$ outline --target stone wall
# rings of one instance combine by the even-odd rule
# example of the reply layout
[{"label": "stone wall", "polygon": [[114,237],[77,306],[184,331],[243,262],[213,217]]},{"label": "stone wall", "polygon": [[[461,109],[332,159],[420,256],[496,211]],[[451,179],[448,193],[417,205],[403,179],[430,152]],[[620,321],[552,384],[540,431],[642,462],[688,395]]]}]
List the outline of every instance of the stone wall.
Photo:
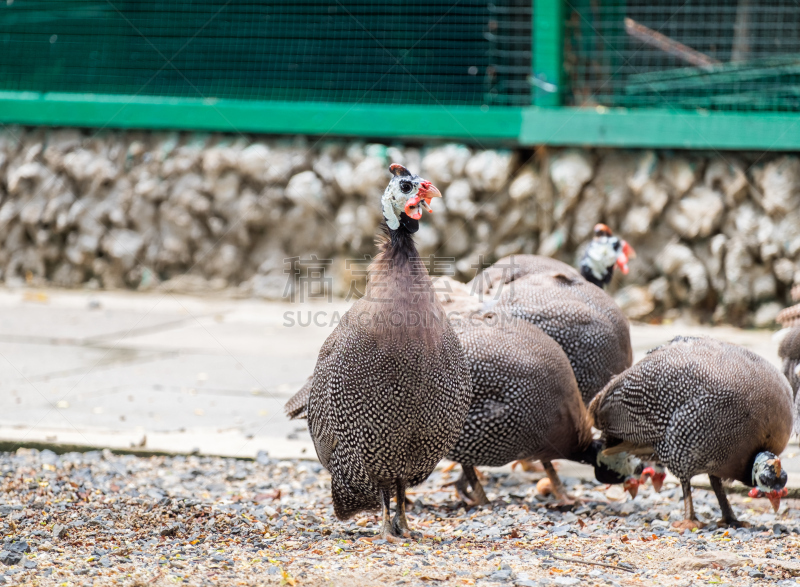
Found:
[{"label": "stone wall", "polygon": [[352,279],[364,279],[344,261],[370,254],[380,214],[379,198],[388,179],[388,162],[400,162],[434,182],[446,196],[423,221],[417,240],[422,253],[455,259],[446,264],[462,281],[471,278],[480,262],[519,252],[549,254],[573,263],[597,222],[602,220],[626,238],[639,252],[628,276],[611,284],[618,301],[633,318],[655,320],[682,316],[704,321],[770,326],[776,312],[788,302],[788,288],[800,278],[800,160],[792,155],[735,153],[554,149],[519,151],[487,150],[455,144],[426,145],[374,144],[353,141],[195,134],[10,128],[0,135],[0,277],[8,286],[53,284],[57,286],[212,291],[275,298],[287,293],[287,257],[330,259],[335,293],[345,295]]}]

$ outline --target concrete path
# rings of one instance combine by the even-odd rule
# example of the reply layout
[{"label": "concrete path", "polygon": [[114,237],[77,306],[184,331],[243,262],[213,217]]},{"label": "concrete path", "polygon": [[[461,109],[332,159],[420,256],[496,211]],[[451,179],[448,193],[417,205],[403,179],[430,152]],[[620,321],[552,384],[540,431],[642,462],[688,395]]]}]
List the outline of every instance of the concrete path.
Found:
[{"label": "concrete path", "polygon": [[[119,448],[141,447],[146,449],[250,457],[262,449],[280,458],[316,458],[304,423],[287,421],[281,407],[312,373],[319,348],[331,330],[334,314],[344,314],[350,303],[291,304],[167,294],[49,290],[0,290],[0,441],[73,444]],[[777,347],[770,332],[706,327],[633,325],[632,334],[636,361],[649,349],[678,335],[705,334],[747,346],[778,366]],[[793,457],[789,468],[800,471],[800,456]]]}]

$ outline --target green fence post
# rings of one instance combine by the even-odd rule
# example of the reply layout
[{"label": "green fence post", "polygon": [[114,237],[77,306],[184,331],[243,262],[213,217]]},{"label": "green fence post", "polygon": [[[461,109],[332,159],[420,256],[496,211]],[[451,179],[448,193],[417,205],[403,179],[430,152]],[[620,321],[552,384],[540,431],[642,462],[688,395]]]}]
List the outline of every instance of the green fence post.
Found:
[{"label": "green fence post", "polygon": [[557,107],[561,105],[561,87],[563,64],[563,0],[533,0],[533,65],[534,105],[545,107]]}]

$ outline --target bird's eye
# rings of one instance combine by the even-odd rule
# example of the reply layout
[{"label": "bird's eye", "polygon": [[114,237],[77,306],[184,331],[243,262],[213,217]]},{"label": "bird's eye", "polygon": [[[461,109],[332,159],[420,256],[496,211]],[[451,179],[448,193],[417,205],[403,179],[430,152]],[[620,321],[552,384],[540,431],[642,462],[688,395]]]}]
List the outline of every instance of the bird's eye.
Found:
[{"label": "bird's eye", "polygon": [[412,191],[412,185],[410,182],[406,181],[402,181],[401,183],[400,181],[400,188],[402,192],[406,194]]}]

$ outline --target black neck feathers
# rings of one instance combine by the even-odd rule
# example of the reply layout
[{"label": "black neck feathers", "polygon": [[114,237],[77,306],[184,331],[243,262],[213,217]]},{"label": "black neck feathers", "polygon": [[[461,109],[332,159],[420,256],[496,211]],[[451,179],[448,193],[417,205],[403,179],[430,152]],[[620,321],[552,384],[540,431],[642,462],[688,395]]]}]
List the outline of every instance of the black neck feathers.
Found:
[{"label": "black neck feathers", "polygon": [[609,283],[613,275],[613,266],[608,269],[601,279],[598,279],[589,266],[582,262],[580,266],[580,273],[586,280],[602,289]]}]

